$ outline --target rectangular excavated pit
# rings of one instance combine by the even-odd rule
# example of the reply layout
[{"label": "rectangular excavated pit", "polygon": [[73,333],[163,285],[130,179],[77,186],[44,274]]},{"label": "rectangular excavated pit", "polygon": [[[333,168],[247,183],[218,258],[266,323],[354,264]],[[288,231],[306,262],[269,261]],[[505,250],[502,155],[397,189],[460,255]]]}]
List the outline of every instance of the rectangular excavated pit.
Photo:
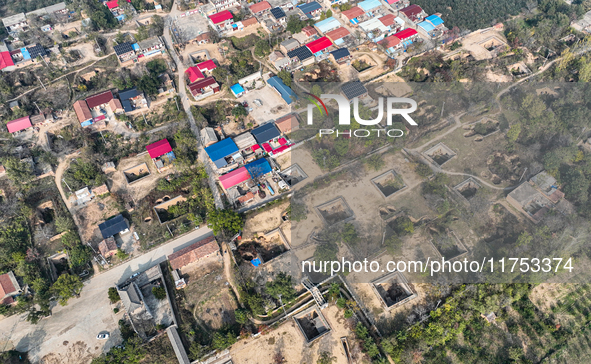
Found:
[{"label": "rectangular excavated pit", "polygon": [[371,180],[374,185],[382,195],[385,199],[386,198],[398,192],[403,190],[407,187],[402,178],[403,177],[399,175],[392,169],[376,177]]},{"label": "rectangular excavated pit", "polygon": [[329,332],[331,329],[328,323],[317,306],[313,306],[300,313],[295,315],[294,319],[308,344]]},{"label": "rectangular excavated pit", "polygon": [[323,204],[316,206],[316,209],[319,215],[328,227],[329,226],[342,222],[344,222],[354,218],[354,214],[342,196],[340,196],[332,200]]},{"label": "rectangular excavated pit", "polygon": [[443,143],[439,143],[424,152],[424,155],[431,159],[435,163],[439,166],[441,166],[454,157],[457,154]]},{"label": "rectangular excavated pit", "polygon": [[123,173],[126,179],[128,185],[136,182],[140,180],[145,177],[150,175],[150,171],[146,163],[142,163],[140,164],[135,166],[127,169],[123,171]]},{"label": "rectangular excavated pit", "polygon": [[375,293],[386,310],[389,310],[393,308],[404,304],[417,297],[409,283],[407,282],[405,277],[399,272],[394,272],[377,279],[372,282],[372,287]]}]

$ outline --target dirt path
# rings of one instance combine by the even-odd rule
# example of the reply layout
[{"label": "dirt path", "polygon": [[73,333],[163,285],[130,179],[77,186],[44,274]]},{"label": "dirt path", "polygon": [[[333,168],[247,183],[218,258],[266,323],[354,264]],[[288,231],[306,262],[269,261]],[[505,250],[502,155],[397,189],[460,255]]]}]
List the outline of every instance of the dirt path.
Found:
[{"label": "dirt path", "polygon": [[55,182],[63,200],[67,208],[71,211],[71,207],[67,198],[61,182],[64,172],[68,169],[70,162],[71,158],[77,154],[73,153],[74,154],[67,155],[60,161],[56,169],[55,174]]},{"label": "dirt path", "polygon": [[233,277],[232,270],[234,266],[234,262],[231,256],[231,251],[225,242],[221,244],[222,246],[224,265],[224,272],[226,280],[230,285],[236,296],[239,302],[241,302],[240,295],[239,291],[235,285]]}]

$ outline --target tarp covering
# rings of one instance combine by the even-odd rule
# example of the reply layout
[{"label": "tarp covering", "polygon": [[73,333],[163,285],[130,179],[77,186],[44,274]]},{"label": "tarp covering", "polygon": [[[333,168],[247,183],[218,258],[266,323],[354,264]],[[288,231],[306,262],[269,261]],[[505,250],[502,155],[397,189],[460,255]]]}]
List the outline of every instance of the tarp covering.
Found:
[{"label": "tarp covering", "polygon": [[271,167],[269,163],[265,158],[261,158],[261,159],[256,160],[246,165],[245,166],[245,167],[253,178],[256,178],[271,172],[272,171]]}]

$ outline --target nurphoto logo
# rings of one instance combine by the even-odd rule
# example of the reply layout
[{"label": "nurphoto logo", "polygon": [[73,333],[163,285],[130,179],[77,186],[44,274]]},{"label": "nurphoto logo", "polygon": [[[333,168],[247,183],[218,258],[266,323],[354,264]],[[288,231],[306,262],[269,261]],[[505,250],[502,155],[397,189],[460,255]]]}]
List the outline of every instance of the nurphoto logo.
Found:
[{"label": "nurphoto logo", "polygon": [[[362,119],[359,114],[359,100],[357,97],[353,99],[353,118],[359,125],[368,126],[378,125],[384,118],[384,98],[386,101],[385,111],[387,126],[392,126],[393,115],[400,115],[412,126],[419,126],[412,118],[410,114],[417,110],[417,104],[415,100],[408,98],[387,97],[389,98],[378,97],[377,117],[369,120]],[[308,104],[307,111],[307,125],[313,125],[313,111],[316,107],[322,116],[328,116],[328,110],[322,98],[332,98],[337,102],[339,115],[338,122],[339,125],[351,125],[351,104],[344,96],[333,94],[323,94],[319,97],[310,93],[305,93],[310,96],[308,99],[312,104]],[[344,135],[348,137],[369,137],[373,132],[377,132],[378,136],[383,134],[392,137],[402,137],[405,131],[398,129],[361,129],[349,130],[342,132],[338,130],[328,129],[319,129],[319,136],[334,134],[338,137]],[[409,104],[410,108],[395,108],[394,104]]]}]

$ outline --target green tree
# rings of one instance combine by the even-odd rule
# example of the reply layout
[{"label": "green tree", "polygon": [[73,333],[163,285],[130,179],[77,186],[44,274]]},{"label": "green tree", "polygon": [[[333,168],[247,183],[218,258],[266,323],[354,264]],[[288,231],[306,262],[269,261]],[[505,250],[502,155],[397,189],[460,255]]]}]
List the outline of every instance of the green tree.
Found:
[{"label": "green tree", "polygon": [[238,119],[242,119],[244,117],[248,115],[248,113],[246,109],[242,104],[237,104],[232,110],[232,116],[233,116]]},{"label": "green tree", "polygon": [[242,325],[246,324],[249,320],[248,319],[248,311],[238,308],[234,313],[236,322]]},{"label": "green tree", "polygon": [[317,364],[331,364],[335,362],[336,362],[337,358],[327,351],[323,351],[320,355],[317,361]]},{"label": "green tree", "polygon": [[69,260],[71,264],[72,268],[82,267],[88,264],[92,258],[92,249],[86,245],[78,244],[69,250]]},{"label": "green tree", "polygon": [[342,236],[342,241],[346,243],[351,245],[355,245],[357,243],[358,239],[359,238],[356,230],[353,224],[349,223],[345,223],[343,227]]},{"label": "green tree", "polygon": [[222,233],[234,234],[241,230],[243,225],[243,219],[241,215],[231,210],[217,209],[210,212],[207,217],[208,224],[211,228],[215,235]]},{"label": "green tree", "polygon": [[18,186],[24,184],[33,180],[34,176],[33,172],[29,163],[24,162],[15,157],[11,156],[2,159],[2,164],[5,168],[6,174],[10,180]]},{"label": "green tree", "polygon": [[121,300],[119,293],[115,287],[110,287],[108,290],[108,297],[111,303],[113,304]]},{"label": "green tree", "polygon": [[277,75],[283,82],[286,86],[291,87],[292,85],[292,76],[290,72],[286,70],[281,70]]},{"label": "green tree", "polygon": [[273,281],[266,283],[266,292],[272,297],[278,300],[280,295],[283,303],[289,302],[296,298],[297,294],[293,286],[292,280],[291,276],[284,273],[285,272],[279,272]]},{"label": "green tree", "polygon": [[60,305],[64,306],[67,305],[69,299],[74,297],[78,297],[84,285],[78,276],[73,275],[67,273],[60,275],[52,287],[53,294],[58,298]]},{"label": "green tree", "polygon": [[153,295],[159,300],[162,300],[166,298],[166,291],[164,287],[153,287],[152,290]]}]

